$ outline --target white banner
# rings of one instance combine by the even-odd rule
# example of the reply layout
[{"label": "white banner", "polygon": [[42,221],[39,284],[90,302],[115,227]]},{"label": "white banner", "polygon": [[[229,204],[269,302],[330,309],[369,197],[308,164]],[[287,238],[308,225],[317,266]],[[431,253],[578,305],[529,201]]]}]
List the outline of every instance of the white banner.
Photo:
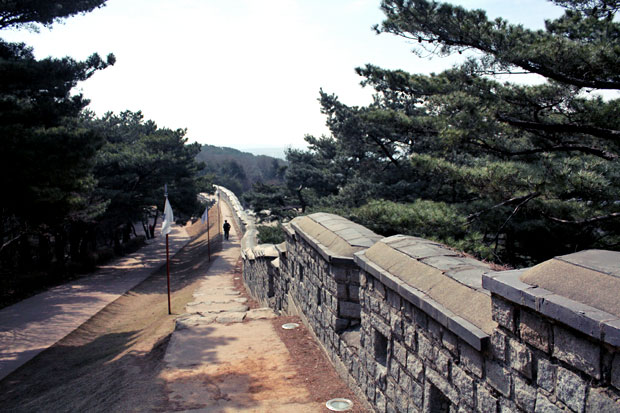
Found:
[{"label": "white banner", "polygon": [[171,225],[173,224],[174,220],[173,212],[170,204],[168,200],[168,198],[166,198],[164,212],[164,219],[162,224],[161,235],[165,235],[169,234],[172,230],[171,229]]}]

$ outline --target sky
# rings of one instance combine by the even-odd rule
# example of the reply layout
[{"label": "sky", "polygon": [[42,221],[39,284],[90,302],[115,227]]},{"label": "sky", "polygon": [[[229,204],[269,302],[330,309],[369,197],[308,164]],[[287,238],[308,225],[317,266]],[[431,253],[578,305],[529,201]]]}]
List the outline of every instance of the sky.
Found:
[{"label": "sky", "polygon": [[[347,105],[364,105],[371,102],[372,91],[361,87],[354,69],[369,63],[391,69],[401,69],[414,73],[439,72],[456,64],[456,58],[420,58],[411,53],[413,46],[404,39],[388,34],[376,35],[371,27],[385,19],[379,8],[380,0],[108,0],[105,7],[36,32],[24,30],[2,30],[0,36],[9,41],[22,41],[33,47],[36,58],[69,56],[81,60],[96,52],[103,56],[113,52],[117,59],[115,65],[99,72],[76,88],[90,100],[89,109],[100,115],[109,111],[138,110],[161,127],[187,129],[188,141],[260,152],[259,148],[305,147],[304,135],[329,134],[318,101],[320,89],[335,94]],[[546,0],[461,0],[451,2],[467,8],[484,9],[490,18],[501,17],[534,29],[542,28],[545,19],[559,17],[561,10]]]}]

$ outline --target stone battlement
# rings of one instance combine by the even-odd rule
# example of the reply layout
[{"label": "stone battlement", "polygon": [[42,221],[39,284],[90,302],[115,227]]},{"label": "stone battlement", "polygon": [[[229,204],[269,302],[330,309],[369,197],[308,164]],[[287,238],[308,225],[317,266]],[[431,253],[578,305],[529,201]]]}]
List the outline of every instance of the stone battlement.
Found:
[{"label": "stone battlement", "polygon": [[529,269],[494,272],[485,264],[433,241],[402,235],[384,238],[359,225],[335,215],[322,213],[297,218],[286,226],[286,242],[279,245],[259,245],[244,251],[244,280],[254,297],[281,313],[298,314],[313,332],[341,374],[379,412],[620,412],[620,254],[609,251],[585,251],[556,258]]}]

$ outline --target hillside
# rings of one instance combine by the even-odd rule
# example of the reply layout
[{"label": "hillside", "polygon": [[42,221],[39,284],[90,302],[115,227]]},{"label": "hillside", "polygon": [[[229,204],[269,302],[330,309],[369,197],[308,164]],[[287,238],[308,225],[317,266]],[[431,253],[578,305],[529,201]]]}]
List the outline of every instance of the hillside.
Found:
[{"label": "hillside", "polygon": [[212,145],[203,145],[200,152],[197,154],[195,159],[199,162],[204,162],[206,166],[203,173],[213,175],[215,183],[222,185],[232,190],[236,195],[240,197],[242,193],[251,189],[253,184],[258,182],[275,184],[283,182],[284,173],[287,163],[283,160],[269,156],[263,155],[254,155],[254,154],[227,147],[220,147]]}]

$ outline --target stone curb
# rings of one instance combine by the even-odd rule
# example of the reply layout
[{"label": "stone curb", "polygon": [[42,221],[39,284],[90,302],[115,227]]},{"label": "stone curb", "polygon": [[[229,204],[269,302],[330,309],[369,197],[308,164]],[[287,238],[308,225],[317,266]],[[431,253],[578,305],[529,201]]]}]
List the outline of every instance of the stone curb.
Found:
[{"label": "stone curb", "polygon": [[606,312],[559,295],[545,289],[522,282],[519,278],[527,269],[519,270],[485,273],[482,278],[483,286],[491,292],[507,300],[534,310],[550,318],[558,321],[593,338],[614,346],[620,346],[620,318]]},{"label": "stone curb", "polygon": [[369,273],[378,279],[385,285],[392,290],[397,291],[400,295],[414,306],[422,310],[439,323],[461,338],[478,351],[481,351],[488,343],[490,336],[472,323],[462,318],[431,298],[423,292],[405,283],[401,280],[376,265],[365,257],[365,251],[360,251],[354,254],[355,263],[365,271]]}]

